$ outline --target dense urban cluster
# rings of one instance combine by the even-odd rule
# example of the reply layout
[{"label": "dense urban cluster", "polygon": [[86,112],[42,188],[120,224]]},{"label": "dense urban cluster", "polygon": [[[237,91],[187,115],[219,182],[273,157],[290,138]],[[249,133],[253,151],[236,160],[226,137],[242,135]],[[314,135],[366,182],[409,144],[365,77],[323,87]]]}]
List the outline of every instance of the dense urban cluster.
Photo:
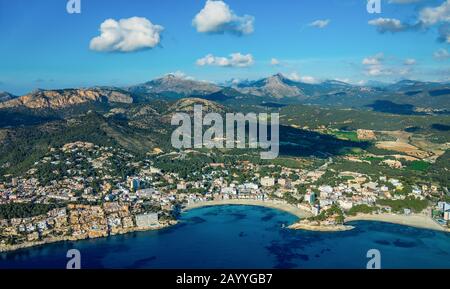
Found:
[{"label": "dense urban cluster", "polygon": [[329,225],[342,224],[347,216],[359,214],[393,213],[406,215],[420,213],[432,216],[436,222],[445,227],[449,223],[450,204],[439,198],[445,194],[438,185],[421,183],[413,186],[405,193],[405,185],[401,180],[385,175],[377,178],[358,172],[344,170],[337,172],[332,167],[335,161],[332,157],[324,160],[315,166],[295,167],[276,164],[260,164],[245,160],[234,162],[211,162],[203,164],[202,169],[177,173],[175,169],[165,170],[157,166],[160,158],[183,159],[193,157],[188,152],[168,153],[139,158],[120,148],[98,146],[87,142],[66,143],[62,148],[51,148],[48,155],[39,161],[22,177],[5,176],[0,184],[0,249],[4,250],[63,240],[75,240],[102,237],[139,230],[157,229],[175,224],[179,209],[203,202],[239,199],[276,203],[296,207],[311,213],[308,221]]}]

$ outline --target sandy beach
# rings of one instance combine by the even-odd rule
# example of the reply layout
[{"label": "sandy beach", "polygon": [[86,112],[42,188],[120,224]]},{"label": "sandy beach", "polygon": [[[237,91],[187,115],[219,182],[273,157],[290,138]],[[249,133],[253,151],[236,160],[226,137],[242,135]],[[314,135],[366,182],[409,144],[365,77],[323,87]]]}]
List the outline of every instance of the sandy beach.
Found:
[{"label": "sandy beach", "polygon": [[290,213],[296,216],[301,219],[310,217],[313,215],[309,212],[288,204],[279,203],[271,201],[250,200],[240,199],[230,199],[232,200],[208,201],[202,202],[198,202],[189,205],[184,208],[184,210],[188,210],[203,207],[211,206],[230,205],[244,205],[259,206],[277,209]]},{"label": "sandy beach", "polygon": [[419,214],[406,215],[384,214],[362,214],[352,217],[347,217],[344,222],[359,221],[375,221],[392,223],[397,224],[414,227],[442,231],[450,231],[444,228],[437,223],[430,217],[425,215]]},{"label": "sandy beach", "polygon": [[[449,232],[450,230],[444,228],[434,221],[431,217],[420,214],[403,215],[387,214],[361,214],[356,216],[348,217],[345,219],[345,223],[353,221],[375,221],[391,223],[414,227],[418,228]],[[279,203],[271,201],[250,200],[240,199],[233,199],[231,200],[209,201],[193,203],[185,207],[184,210],[188,210],[198,208],[210,206],[231,205],[242,205],[261,206],[285,211],[294,215],[301,219],[308,218],[312,216],[311,212],[296,207],[288,204]],[[314,226],[310,227],[303,224],[296,223],[291,226],[294,229],[301,229],[319,231],[341,231],[351,229],[351,226],[345,226],[333,228],[321,227]]]}]

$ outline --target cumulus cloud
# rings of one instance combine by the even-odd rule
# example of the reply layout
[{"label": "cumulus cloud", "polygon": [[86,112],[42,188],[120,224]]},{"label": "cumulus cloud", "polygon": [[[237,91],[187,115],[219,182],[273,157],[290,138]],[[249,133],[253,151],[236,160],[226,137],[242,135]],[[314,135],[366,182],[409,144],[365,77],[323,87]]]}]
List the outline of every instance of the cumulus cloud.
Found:
[{"label": "cumulus cloud", "polygon": [[141,17],[133,17],[125,19],[121,19],[117,21],[113,19],[107,19],[101,24],[100,29],[101,34],[90,41],[90,49],[92,50],[104,52],[111,52],[115,51],[120,52],[131,52],[140,50],[153,48],[159,44],[161,39],[160,35],[164,28],[161,26],[152,24],[148,19]]},{"label": "cumulus cloud", "polygon": [[375,66],[371,66],[366,69],[366,73],[367,75],[376,77],[379,76],[385,76],[392,75],[393,72],[389,69],[387,69],[383,66],[382,65],[379,65]]},{"label": "cumulus cloud", "polygon": [[439,22],[450,22],[450,0],[448,0],[444,2],[439,6],[435,7],[429,7],[425,8],[420,11],[419,19],[422,24],[426,26],[430,26],[435,24]]},{"label": "cumulus cloud", "polygon": [[249,15],[239,16],[235,14],[225,2],[218,0],[220,1],[207,0],[207,1],[204,7],[195,17],[192,23],[199,33],[221,33],[228,32],[239,35],[250,34],[254,31],[254,17]]},{"label": "cumulus cloud", "polygon": [[311,84],[315,84],[320,82],[315,78],[311,76],[302,76],[297,73],[297,72],[293,72],[286,76],[286,77],[291,80],[299,82],[300,82]]},{"label": "cumulus cloud", "polygon": [[380,65],[384,58],[384,54],[382,53],[378,53],[378,54],[364,58],[362,62],[363,65]]},{"label": "cumulus cloud", "polygon": [[412,73],[414,69],[414,65],[418,62],[412,58],[408,58],[404,60],[402,66],[386,63],[385,55],[382,53],[375,54],[377,55],[367,57],[362,60],[362,63],[364,67],[364,73],[369,76],[374,77],[378,77],[396,75],[407,75]]},{"label": "cumulus cloud", "polygon": [[190,80],[194,80],[195,78],[191,76],[190,76],[185,73],[181,71],[177,70],[178,71],[168,73],[164,76],[172,76],[183,79]]},{"label": "cumulus cloud", "polygon": [[234,53],[227,57],[219,57],[209,54],[202,58],[197,60],[196,64],[199,66],[211,66],[232,67],[247,67],[252,66],[254,62],[253,55],[249,54],[244,55],[240,53]]},{"label": "cumulus cloud", "polygon": [[405,65],[415,65],[417,63],[415,59],[411,58],[407,58],[409,59],[405,59],[404,64]]},{"label": "cumulus cloud", "polygon": [[365,74],[371,76],[376,76],[374,77],[381,76],[392,75],[392,70],[385,68],[383,64],[384,60],[384,54],[382,53],[375,54],[377,55],[367,57],[362,60],[362,63],[365,67]]},{"label": "cumulus cloud", "polygon": [[381,33],[390,32],[394,33],[396,32],[400,32],[405,30],[409,27],[406,25],[402,24],[400,20],[393,18],[379,18],[371,20],[367,23],[370,25],[376,26],[377,27],[377,31]]},{"label": "cumulus cloud", "polygon": [[277,59],[276,58],[272,58],[270,64],[274,66],[280,65],[280,61]]},{"label": "cumulus cloud", "polygon": [[[445,0],[441,5],[433,7],[425,7],[420,10],[417,16],[417,20],[412,24],[403,23],[399,20],[394,18],[380,18],[368,21],[369,24],[377,27],[378,32],[382,33],[389,32],[393,33],[407,31],[423,29],[427,29],[435,25],[440,24],[438,41],[450,43],[450,30],[449,26],[450,18],[450,0]],[[391,0],[389,3],[406,4],[420,1],[408,0]]]},{"label": "cumulus cloud", "polygon": [[329,19],[326,19],[322,20],[318,20],[311,22],[308,26],[319,28],[321,29],[324,28],[329,25],[330,21]]},{"label": "cumulus cloud", "polygon": [[435,59],[439,60],[443,60],[448,59],[450,58],[450,54],[446,49],[442,48],[438,50],[433,54],[433,55]]}]

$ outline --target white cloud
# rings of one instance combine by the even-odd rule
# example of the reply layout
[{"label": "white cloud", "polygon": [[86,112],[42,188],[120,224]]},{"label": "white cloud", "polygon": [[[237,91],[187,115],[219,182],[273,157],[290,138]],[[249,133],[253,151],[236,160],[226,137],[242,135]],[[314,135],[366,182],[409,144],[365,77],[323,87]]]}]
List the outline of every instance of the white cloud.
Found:
[{"label": "white cloud", "polygon": [[433,54],[433,55],[435,59],[441,60],[450,58],[450,54],[446,49],[442,48],[438,50]]},{"label": "white cloud", "polygon": [[382,64],[384,60],[384,55],[385,54],[381,53],[376,54],[376,55],[364,58],[362,62],[363,65],[366,66],[365,70],[365,74],[371,76],[383,76],[390,75],[392,74],[392,70],[385,68],[383,64]]},{"label": "white cloud", "polygon": [[271,65],[275,66],[280,65],[280,61],[278,59],[274,58],[272,58],[270,64],[271,62]]},{"label": "white cloud", "polygon": [[377,55],[367,57],[362,60],[362,63],[364,67],[364,73],[369,76],[374,77],[378,77],[396,75],[407,75],[413,73],[413,68],[417,61],[412,58],[404,59],[402,67],[397,64],[392,64],[386,63],[384,54],[382,53],[375,54]]},{"label": "white cloud", "polygon": [[239,16],[236,15],[224,1],[217,1],[207,0],[207,1],[204,7],[195,17],[192,22],[197,31],[203,33],[220,33],[229,32],[240,35],[247,34],[251,34],[254,30],[254,17],[249,15]]},{"label": "white cloud", "polygon": [[[449,26],[450,20],[450,0],[444,0],[439,6],[422,8],[417,15],[417,19],[414,24],[403,23],[399,20],[394,18],[379,18],[368,21],[369,24],[377,27],[378,32],[382,33],[389,32],[393,33],[407,31],[425,29],[429,28],[437,24],[441,24],[438,30],[439,34],[438,41],[443,42],[450,43],[450,30]],[[421,0],[390,0],[390,3],[403,4],[418,2]]]},{"label": "white cloud", "polygon": [[302,76],[297,73],[297,72],[293,72],[286,76],[286,77],[291,80],[299,82],[300,82],[311,84],[315,84],[320,82],[315,78],[311,76]]},{"label": "white cloud", "polygon": [[211,66],[232,67],[247,67],[252,66],[254,62],[253,55],[249,54],[244,55],[240,53],[234,53],[227,57],[219,57],[209,54],[202,58],[197,60],[196,64],[199,66]]},{"label": "white cloud", "polygon": [[378,65],[382,62],[384,58],[384,54],[383,53],[379,53],[373,56],[367,57],[363,59],[362,64],[367,65]]},{"label": "white cloud", "polygon": [[377,31],[381,33],[390,32],[395,33],[393,32],[398,32],[406,30],[408,27],[402,24],[400,20],[393,18],[378,18],[376,19],[371,20],[367,23],[370,25],[376,26],[377,27]]},{"label": "white cloud", "polygon": [[139,50],[153,48],[159,44],[161,39],[160,34],[164,28],[161,26],[152,24],[148,19],[141,17],[133,17],[125,19],[121,19],[117,21],[113,19],[107,19],[101,24],[100,29],[101,35],[92,39],[90,43],[90,49],[95,51],[108,52],[118,51],[119,52],[131,52]]},{"label": "white cloud", "polygon": [[383,76],[392,75],[392,71],[388,69],[384,68],[384,66],[380,65],[373,65],[375,66],[371,66],[366,70],[366,74],[370,76]]},{"label": "white cloud", "polygon": [[329,19],[325,19],[323,20],[317,20],[310,23],[309,26],[319,28],[324,28],[329,25],[330,21]]},{"label": "white cloud", "polygon": [[416,60],[412,58],[407,58],[409,59],[405,59],[404,64],[405,65],[414,65],[418,62]]},{"label": "white cloud", "polygon": [[429,7],[425,8],[420,11],[419,19],[422,24],[426,26],[430,26],[435,24],[439,22],[450,22],[450,0],[448,0],[444,2],[439,6],[435,7]]},{"label": "white cloud", "polygon": [[174,76],[178,78],[189,80],[194,80],[195,78],[191,76],[190,76],[183,72],[178,70],[178,71],[168,73],[164,76]]}]

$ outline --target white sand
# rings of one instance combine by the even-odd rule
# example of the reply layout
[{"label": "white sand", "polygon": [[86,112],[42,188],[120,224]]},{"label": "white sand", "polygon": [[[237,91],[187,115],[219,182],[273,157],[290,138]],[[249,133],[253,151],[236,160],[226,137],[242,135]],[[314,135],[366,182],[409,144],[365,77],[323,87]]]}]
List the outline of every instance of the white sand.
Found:
[{"label": "white sand", "polygon": [[186,206],[185,210],[188,210],[203,207],[211,206],[230,205],[241,205],[260,206],[265,207],[272,208],[288,212],[300,218],[307,218],[313,215],[309,212],[288,204],[284,204],[278,203],[271,201],[249,200],[241,199],[230,199],[232,200],[209,201],[199,202]]},{"label": "white sand", "polygon": [[430,217],[425,215],[419,214],[405,215],[383,214],[362,214],[352,217],[346,217],[345,222],[365,220],[363,221],[376,221],[385,222],[403,225],[420,228],[442,231],[450,231],[437,223]]},{"label": "white sand", "polygon": [[[445,228],[434,221],[431,217],[420,214],[403,215],[387,214],[362,214],[355,216],[347,217],[344,222],[359,221],[375,221],[391,223],[414,227],[434,230],[450,232],[450,230]],[[199,202],[186,206],[185,210],[188,210],[202,207],[226,205],[241,205],[262,206],[281,210],[292,214],[301,219],[308,218],[312,216],[311,212],[296,207],[288,204],[284,204],[271,201],[250,200],[240,199],[230,199],[232,200],[209,201]]]}]

